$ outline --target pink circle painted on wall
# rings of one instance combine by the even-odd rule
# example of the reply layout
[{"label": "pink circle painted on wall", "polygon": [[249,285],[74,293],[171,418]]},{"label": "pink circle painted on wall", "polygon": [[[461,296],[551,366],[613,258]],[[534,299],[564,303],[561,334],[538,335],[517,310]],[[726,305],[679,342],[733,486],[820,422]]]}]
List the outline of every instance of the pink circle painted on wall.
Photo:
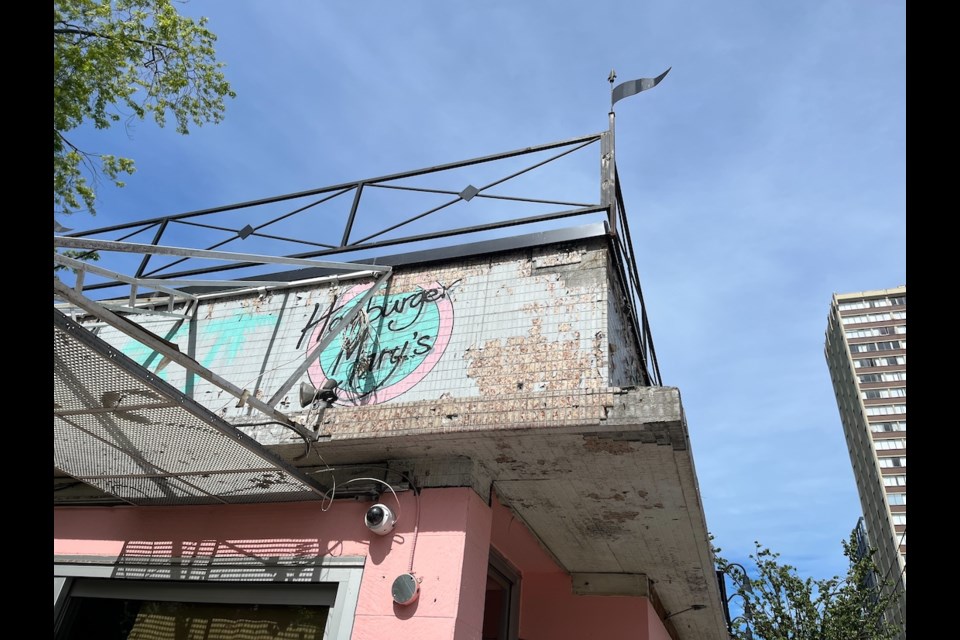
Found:
[{"label": "pink circle painted on wall", "polygon": [[453,327],[453,307],[449,293],[460,281],[447,286],[433,282],[402,293],[375,293],[367,299],[361,312],[343,327],[344,317],[360,303],[363,294],[371,288],[373,283],[352,287],[337,300],[327,322],[317,324],[308,345],[314,345],[325,335],[332,332],[337,334],[308,370],[311,382],[319,389],[327,379],[337,380],[339,405],[366,405],[386,402],[408,391],[419,383],[436,366],[448,346]]}]

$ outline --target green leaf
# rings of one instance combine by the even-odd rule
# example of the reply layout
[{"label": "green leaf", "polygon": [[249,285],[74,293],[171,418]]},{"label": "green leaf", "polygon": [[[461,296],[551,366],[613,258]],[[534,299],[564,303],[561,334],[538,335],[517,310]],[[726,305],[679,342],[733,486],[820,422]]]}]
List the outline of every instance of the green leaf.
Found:
[{"label": "green leaf", "polygon": [[740,599],[745,615],[735,618],[732,630],[735,639],[775,640],[889,640],[897,636],[898,629],[886,619],[885,615],[896,603],[902,592],[879,574],[873,560],[874,549],[861,556],[857,552],[856,536],[852,534],[849,540],[842,542],[844,555],[848,558],[849,566],[845,578],[836,576],[826,579],[800,578],[795,567],[779,562],[780,555],[755,542],[755,551],[750,557],[756,569],[747,577],[735,566],[719,555],[721,549],[713,547],[716,565],[733,584],[733,589],[728,591],[728,600]]},{"label": "green leaf", "polygon": [[226,98],[236,97],[222,71],[224,64],[216,60],[214,46],[217,37],[206,28],[206,18],[195,20],[179,15],[170,0],[54,0],[54,213],[70,213],[83,209],[95,214],[96,186],[103,176],[115,185],[122,186],[121,174],[132,175],[135,169],[133,160],[75,147],[66,134],[87,122],[99,129],[107,129],[123,117],[144,120],[149,116],[162,128],[171,119],[178,133],[187,134],[190,127],[223,121]]}]

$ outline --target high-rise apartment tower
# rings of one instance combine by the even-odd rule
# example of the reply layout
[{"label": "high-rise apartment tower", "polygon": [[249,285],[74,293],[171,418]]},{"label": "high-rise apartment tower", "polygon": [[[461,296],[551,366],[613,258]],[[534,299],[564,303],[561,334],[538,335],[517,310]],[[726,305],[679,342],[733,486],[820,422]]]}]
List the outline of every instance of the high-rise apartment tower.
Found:
[{"label": "high-rise apartment tower", "polygon": [[896,288],[843,294],[834,294],[826,333],[825,354],[833,384],[860,499],[869,543],[877,550],[875,557],[881,580],[902,592],[896,606],[890,611],[891,619],[905,632],[906,524],[906,286]]}]

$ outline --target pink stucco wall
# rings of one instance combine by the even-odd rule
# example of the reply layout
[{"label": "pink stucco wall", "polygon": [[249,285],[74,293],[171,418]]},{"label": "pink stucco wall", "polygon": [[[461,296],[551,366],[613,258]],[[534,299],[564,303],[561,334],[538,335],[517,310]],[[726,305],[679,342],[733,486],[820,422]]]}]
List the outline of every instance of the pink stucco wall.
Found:
[{"label": "pink stucco wall", "polygon": [[[242,554],[258,556],[362,556],[366,558],[352,635],[355,640],[381,640],[385,637],[464,640],[479,637],[483,612],[483,596],[490,539],[491,511],[471,489],[462,488],[424,490],[420,499],[420,519],[413,570],[422,581],[420,598],[406,608],[392,603],[391,586],[396,576],[408,572],[417,505],[411,492],[400,494],[401,517],[392,534],[382,537],[371,534],[363,524],[363,515],[370,503],[337,501],[325,512],[318,503],[168,507],[57,508],[54,515],[54,553],[60,555],[139,556],[175,557],[186,556],[230,557]],[[391,495],[384,499],[393,508]]]},{"label": "pink stucco wall", "polygon": [[571,577],[559,567],[522,522],[518,521],[509,509],[500,504],[494,495],[492,509],[493,515],[491,545],[521,573],[520,636],[523,640],[579,640],[583,638],[594,638],[606,640],[670,640],[666,629],[647,598],[636,596],[586,596],[573,594]]},{"label": "pink stucco wall", "polygon": [[672,640],[664,624],[656,612],[652,604],[648,602],[647,607],[648,633],[647,640]]},{"label": "pink stucco wall", "polygon": [[[422,580],[419,600],[406,608],[392,603],[391,588],[394,578],[408,571],[418,503],[410,492],[400,494],[401,518],[391,536],[373,536],[362,523],[367,502],[337,501],[325,512],[318,503],[173,507],[67,507],[54,509],[54,554],[59,555],[90,555],[112,557],[189,557],[364,556],[365,563],[352,634],[353,640],[382,640],[387,637],[429,640],[476,640],[481,637],[489,551],[492,546],[521,573],[520,637],[524,640],[556,640],[590,638],[644,640],[670,640],[667,632],[648,600],[642,597],[574,596],[569,575],[559,568],[521,521],[494,498],[491,509],[470,488],[426,489],[420,498],[420,516],[413,570]],[[392,508],[392,495],[384,498]]]}]

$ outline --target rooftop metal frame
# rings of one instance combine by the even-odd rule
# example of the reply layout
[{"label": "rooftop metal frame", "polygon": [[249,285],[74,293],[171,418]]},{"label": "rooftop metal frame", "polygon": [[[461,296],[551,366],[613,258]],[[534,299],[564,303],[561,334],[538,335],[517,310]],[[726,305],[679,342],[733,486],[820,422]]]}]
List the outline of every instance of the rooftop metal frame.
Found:
[{"label": "rooftop metal frame", "polygon": [[[281,286],[280,282],[250,277],[244,280],[197,280],[193,279],[272,262],[295,265],[318,258],[511,228],[529,228],[536,224],[605,213],[616,271],[624,291],[623,303],[630,319],[642,368],[641,377],[646,385],[661,386],[662,382],[641,287],[614,154],[614,115],[611,111],[608,131],[471,159],[271,197],[77,232],[55,238],[55,247],[85,249],[92,253],[102,249],[137,251],[145,254],[133,276],[128,277],[61,255],[54,258],[58,264],[79,271],[74,291],[87,295],[112,289],[125,284],[130,286],[128,310],[111,302],[103,304],[125,312],[137,306],[137,290],[150,289],[166,295],[171,307],[175,296],[189,296],[176,286],[259,287]],[[598,202],[576,202],[489,193],[493,188],[600,143],[600,196]],[[550,207],[548,212],[471,226],[451,228],[428,233],[385,238],[389,234],[456,204],[476,198],[490,199]],[[357,239],[353,237],[362,198],[375,190],[408,191],[452,196],[448,201]],[[303,214],[321,204],[339,199],[352,198],[338,245],[310,239],[276,235],[267,232],[270,226]],[[551,151],[556,152],[479,187],[469,184],[460,191],[399,184],[409,178],[438,175],[461,168]],[[280,240],[302,246],[307,250],[280,258],[214,251],[223,246],[252,237]],[[163,246],[165,236],[176,226],[225,231],[230,237],[203,248],[173,250]],[[278,216],[237,228],[235,212],[244,211],[251,215],[257,208],[303,198],[317,198]],[[150,244],[127,244],[127,249],[117,249],[117,244],[100,244],[105,236],[122,243],[137,234],[154,230]],[[382,273],[376,266],[352,263],[322,263],[317,260],[309,265],[345,269],[348,264],[353,272]],[[212,257],[229,260],[228,264],[191,267],[191,261]],[[178,255],[175,261],[150,269],[152,255]],[[84,285],[84,274],[89,272],[114,280]],[[178,271],[170,270],[178,264],[184,267]]]}]

